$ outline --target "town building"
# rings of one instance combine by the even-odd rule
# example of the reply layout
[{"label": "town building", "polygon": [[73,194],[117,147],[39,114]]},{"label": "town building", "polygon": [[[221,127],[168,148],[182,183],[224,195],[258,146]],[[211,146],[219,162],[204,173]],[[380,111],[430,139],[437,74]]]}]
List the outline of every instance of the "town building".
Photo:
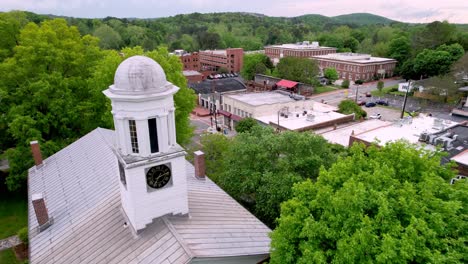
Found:
[{"label": "town building", "polygon": [[288,44],[265,46],[265,55],[269,57],[274,64],[277,64],[281,58],[286,57],[292,57],[309,58],[313,56],[331,54],[336,53],[337,49],[332,47],[326,47],[320,46],[318,42],[314,42],[310,43],[309,41],[305,41],[294,44]]},{"label": "town building", "polygon": [[175,55],[180,54],[181,55],[178,55],[183,65],[183,70],[186,71],[200,71],[201,67],[200,66],[199,56],[198,52],[188,53],[185,52],[180,50],[176,50],[178,51],[174,53],[177,54]]},{"label": "town building", "polygon": [[[251,117],[266,125],[270,125],[281,130],[290,130],[301,131],[317,129],[321,127],[334,125],[354,120],[354,115],[344,115],[336,112],[336,107],[309,100],[302,96],[281,91],[271,91],[267,92],[257,92],[237,93],[227,94],[223,95],[222,103],[223,107],[218,113],[223,116],[222,123],[231,130],[237,122],[246,117]],[[278,119],[280,124],[278,125]]]},{"label": "town building", "polygon": [[173,54],[178,55],[183,65],[183,70],[190,70],[199,71],[204,73],[204,75],[208,75],[213,72],[217,72],[221,69],[225,69],[229,73],[239,72],[242,68],[243,64],[243,53],[244,53],[242,48],[230,48],[223,50],[208,50],[190,53],[185,52],[180,50],[176,50]]},{"label": "town building", "polygon": [[224,50],[211,50],[199,51],[200,66],[202,71],[205,70],[216,72],[223,68],[229,72],[229,73],[240,72],[242,68],[243,64],[243,48],[229,48]]},{"label": "town building", "polygon": [[244,83],[235,78],[227,78],[225,79],[209,80],[209,79],[202,82],[189,84],[189,86],[198,96],[198,105],[202,107],[207,109],[211,109],[224,110],[223,105],[223,95],[228,93],[237,92],[241,92],[246,91],[246,87]]},{"label": "town building", "polygon": [[358,80],[372,80],[375,78],[381,78],[393,76],[394,71],[397,61],[393,59],[386,58],[374,57],[368,54],[348,53],[337,53],[333,54],[314,56],[312,58],[318,61],[320,70],[323,72],[326,68],[335,68],[337,71],[341,79]]},{"label": "town building", "polygon": [[184,70],[183,73],[184,77],[186,78],[188,83],[198,83],[206,79],[204,75],[201,73],[197,71],[193,70]]},{"label": "town building", "polygon": [[112,102],[115,131],[98,128],[43,161],[38,142],[30,142],[36,166],[29,169],[28,188],[30,262],[35,263],[258,263],[268,257],[270,241],[268,234],[271,230],[205,176],[204,153],[195,151],[194,166],[186,161],[184,149],[176,143],[175,109],[173,95],[180,89],[168,82],[161,66],[151,59],[143,56],[133,56],[120,63],[115,75],[114,82],[104,93]]}]

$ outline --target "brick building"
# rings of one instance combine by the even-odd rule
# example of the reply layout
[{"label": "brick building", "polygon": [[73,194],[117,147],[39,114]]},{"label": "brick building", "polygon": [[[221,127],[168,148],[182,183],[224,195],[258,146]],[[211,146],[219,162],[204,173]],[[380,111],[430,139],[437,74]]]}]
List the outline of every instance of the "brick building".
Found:
[{"label": "brick building", "polygon": [[228,72],[232,73],[236,72],[240,72],[243,65],[243,48],[230,48],[225,50],[212,50],[200,51],[199,54],[200,64],[201,70],[206,70],[217,71],[221,68],[225,68]]},{"label": "brick building", "polygon": [[200,69],[200,67],[199,56],[197,52],[193,52],[195,53],[186,53],[182,54],[179,56],[181,61],[183,65],[183,70],[186,71],[199,71]]},{"label": "brick building", "polygon": [[335,53],[337,49],[332,47],[321,47],[318,42],[312,42],[311,44],[307,41],[303,41],[305,42],[300,42],[296,44],[288,44],[265,46],[265,53],[272,61],[272,62],[276,64],[280,58],[287,57],[297,57],[308,58],[314,56],[321,55],[325,55]]},{"label": "brick building", "polygon": [[209,74],[212,72],[216,72],[222,68],[226,69],[229,73],[240,72],[243,64],[243,48],[230,48],[225,50],[209,50],[190,53],[186,53],[180,50],[176,50],[174,54],[179,56],[181,61],[183,65],[183,70],[189,70],[200,71]]},{"label": "brick building", "polygon": [[368,54],[346,53],[336,53],[332,54],[313,56],[312,58],[318,61],[319,66],[322,71],[327,68],[334,68],[338,71],[340,79],[359,80],[372,80],[374,76],[383,77],[388,77],[393,75],[397,60],[387,58],[373,57]]}]

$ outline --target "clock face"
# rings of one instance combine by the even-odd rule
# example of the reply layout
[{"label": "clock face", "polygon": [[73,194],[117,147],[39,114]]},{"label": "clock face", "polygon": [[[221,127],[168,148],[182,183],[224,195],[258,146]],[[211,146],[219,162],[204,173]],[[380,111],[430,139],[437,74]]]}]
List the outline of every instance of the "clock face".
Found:
[{"label": "clock face", "polygon": [[171,171],[169,167],[165,165],[159,165],[151,168],[146,172],[147,185],[155,189],[159,189],[167,185],[171,178]]}]

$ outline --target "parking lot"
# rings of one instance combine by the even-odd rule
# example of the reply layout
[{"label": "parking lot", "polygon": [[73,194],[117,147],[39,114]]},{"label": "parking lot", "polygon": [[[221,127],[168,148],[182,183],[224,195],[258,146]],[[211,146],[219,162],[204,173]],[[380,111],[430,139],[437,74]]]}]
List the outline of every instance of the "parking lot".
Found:
[{"label": "parking lot", "polygon": [[367,113],[367,117],[378,114],[382,115],[381,120],[386,121],[396,121],[400,119],[401,111],[401,110],[396,109],[388,107],[377,106],[368,108],[369,107],[362,106],[362,109],[366,111]]}]

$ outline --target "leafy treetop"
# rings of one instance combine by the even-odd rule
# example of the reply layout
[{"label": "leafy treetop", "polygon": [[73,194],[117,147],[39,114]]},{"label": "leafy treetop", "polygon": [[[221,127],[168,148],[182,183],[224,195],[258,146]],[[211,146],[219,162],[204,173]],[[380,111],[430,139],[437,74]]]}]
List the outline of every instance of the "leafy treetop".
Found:
[{"label": "leafy treetop", "polygon": [[449,179],[455,176],[455,172],[449,166],[440,165],[441,153],[435,153],[416,148],[404,142],[396,142],[380,148],[372,147],[365,149],[363,145],[356,144],[352,147],[350,156],[340,160],[329,169],[322,169],[316,182],[309,180],[294,186],[292,199],[282,204],[278,227],[271,233],[272,243],[271,263],[464,263],[468,254],[466,240],[468,233],[467,213],[468,182],[460,181],[453,185],[449,185]]}]

